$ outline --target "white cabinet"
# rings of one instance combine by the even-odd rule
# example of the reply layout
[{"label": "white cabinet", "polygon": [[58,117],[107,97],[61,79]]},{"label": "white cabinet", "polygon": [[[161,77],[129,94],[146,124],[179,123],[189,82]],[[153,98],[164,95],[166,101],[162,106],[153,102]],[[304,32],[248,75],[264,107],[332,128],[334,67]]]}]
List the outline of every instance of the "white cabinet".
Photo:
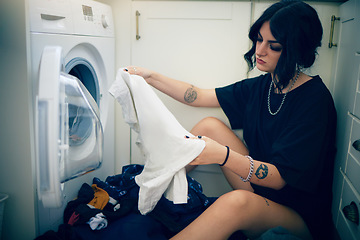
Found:
[{"label": "white cabinet", "polygon": [[[247,37],[250,24],[251,8],[251,2],[219,2],[177,1],[133,1],[132,6],[132,45],[131,60],[133,65],[143,66],[160,72],[166,75],[180,80],[187,81],[199,87],[212,88],[226,85],[245,78],[247,74],[247,65],[243,57],[244,53],[249,50],[250,42]],[[158,92],[161,99],[182,125],[189,131],[201,119],[208,116],[215,116],[226,122],[227,120],[221,109],[194,108],[181,104],[159,92]],[[231,189],[217,166],[203,166],[192,173],[197,180],[201,182],[204,188],[204,192],[210,196],[218,195]],[[140,154],[135,144],[136,136],[132,131],[131,157],[133,163],[139,163]],[[140,39],[136,40],[137,28]],[[136,21],[136,14],[138,10],[138,21]]]},{"label": "white cabinet", "polygon": [[[340,10],[340,36],[338,46],[339,47],[337,59],[333,94],[338,115],[338,123],[337,134],[338,150],[335,167],[333,212],[336,225],[339,234],[342,239],[360,239],[360,231],[359,222],[348,216],[344,208],[360,209],[360,152],[357,144],[360,137],[360,93],[359,89],[360,63],[360,40],[359,36],[360,20],[360,1],[356,0],[351,0],[341,5]],[[359,213],[354,212],[355,218],[359,219]]]},{"label": "white cabinet", "polygon": [[[247,73],[247,65],[242,55],[249,49],[250,43],[247,36],[250,24],[251,2],[210,2],[184,1],[133,1],[132,6],[132,13],[133,17],[131,59],[133,65],[143,66],[160,72],[166,75],[180,80],[187,81],[196,86],[210,88],[226,85],[245,78]],[[179,103],[160,94],[161,98],[185,128],[191,129],[195,123],[205,116],[212,115],[221,116],[218,110],[214,111],[209,109],[195,109]],[[139,11],[138,26],[140,39],[136,40],[136,11]]]}]

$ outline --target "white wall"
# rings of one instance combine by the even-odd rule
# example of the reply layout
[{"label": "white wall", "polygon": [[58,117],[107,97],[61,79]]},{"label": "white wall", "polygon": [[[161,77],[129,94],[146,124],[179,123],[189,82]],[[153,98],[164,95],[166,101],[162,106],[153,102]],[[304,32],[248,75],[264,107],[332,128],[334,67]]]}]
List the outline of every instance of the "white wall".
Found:
[{"label": "white wall", "polygon": [[1,58],[0,63],[0,70],[1,74],[0,79],[1,84],[0,89],[1,114],[0,121],[0,192],[8,194],[9,198],[6,200],[5,205],[2,236],[4,240],[31,239],[35,238],[35,217],[34,208],[35,204],[34,179],[32,179],[34,168],[32,159],[34,159],[33,134],[30,129],[32,122],[32,110],[30,104],[30,87],[29,76],[27,70],[29,63],[27,46],[28,46],[26,19],[26,8],[25,0],[1,0],[0,5],[0,53]]},{"label": "white wall", "polygon": [[[96,0],[102,2],[111,6],[113,10],[113,15],[115,23],[116,53],[115,57],[116,57],[115,69],[126,66],[130,65],[131,61],[131,41],[130,37],[131,25],[131,0]],[[131,159],[130,152],[130,129],[123,119],[122,114],[121,106],[117,103],[115,103],[115,132],[116,137],[115,144],[116,172],[121,174],[122,166],[129,164]]]}]

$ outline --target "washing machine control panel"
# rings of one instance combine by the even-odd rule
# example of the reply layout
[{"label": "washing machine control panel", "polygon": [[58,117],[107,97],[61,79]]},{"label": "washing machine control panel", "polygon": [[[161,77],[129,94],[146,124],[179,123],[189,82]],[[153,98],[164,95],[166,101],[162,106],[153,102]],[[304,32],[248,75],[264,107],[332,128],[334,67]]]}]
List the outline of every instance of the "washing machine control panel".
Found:
[{"label": "washing machine control panel", "polygon": [[114,32],[112,18],[112,13],[111,8],[104,4],[90,0],[82,3],[80,10],[78,6],[74,5],[75,8],[78,8],[75,13],[74,17],[77,19],[74,22],[74,26],[76,33],[83,34],[91,31],[95,35],[111,36]]},{"label": "washing machine control panel", "polygon": [[46,1],[36,0],[29,0],[30,18],[30,28],[32,32],[38,32],[66,34],[71,34],[91,36],[99,36],[114,37],[114,27],[111,7],[105,4],[91,0],[50,0]]},{"label": "washing machine control panel", "polygon": [[89,21],[93,21],[93,13],[92,8],[91,6],[83,5],[82,5],[84,20],[87,21],[85,20]]}]

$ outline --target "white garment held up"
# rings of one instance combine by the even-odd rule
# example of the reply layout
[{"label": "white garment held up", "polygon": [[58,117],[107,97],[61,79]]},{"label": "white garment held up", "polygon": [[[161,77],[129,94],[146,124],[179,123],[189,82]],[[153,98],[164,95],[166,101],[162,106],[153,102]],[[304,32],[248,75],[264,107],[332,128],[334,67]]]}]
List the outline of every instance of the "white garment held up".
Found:
[{"label": "white garment held up", "polygon": [[109,91],[121,105],[124,119],[130,126],[134,130],[138,133],[137,143],[143,153],[145,159],[144,170],[135,179],[140,188],[138,206],[139,210],[143,215],[153,210],[159,200],[164,193],[166,198],[172,201],[176,204],[183,203],[187,203],[188,184],[187,184],[185,166],[198,156],[205,147],[205,142],[202,140],[184,138],[185,135],[194,136],[183,128],[173,115],[166,107],[143,78],[137,75],[131,75],[119,68],[115,81]]}]

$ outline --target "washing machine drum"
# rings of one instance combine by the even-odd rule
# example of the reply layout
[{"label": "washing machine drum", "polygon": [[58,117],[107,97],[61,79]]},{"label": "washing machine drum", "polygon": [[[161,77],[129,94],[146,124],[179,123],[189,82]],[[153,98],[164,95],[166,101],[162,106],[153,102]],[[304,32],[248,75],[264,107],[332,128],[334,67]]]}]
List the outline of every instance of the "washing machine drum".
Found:
[{"label": "washing machine drum", "polygon": [[72,59],[66,64],[65,68],[65,72],[79,79],[86,88],[96,102],[99,107],[100,96],[99,83],[96,72],[95,71],[93,67],[86,59],[78,57]]},{"label": "washing machine drum", "polygon": [[[69,142],[70,146],[76,146],[83,145],[84,143],[89,137],[92,132],[92,123],[91,119],[85,109],[74,104],[69,103],[68,107],[69,115]],[[96,102],[99,107],[99,88],[97,76],[94,69],[90,63],[86,59],[80,58],[75,58],[65,65],[65,72],[73,76],[79,80],[86,89],[86,90]]]}]

